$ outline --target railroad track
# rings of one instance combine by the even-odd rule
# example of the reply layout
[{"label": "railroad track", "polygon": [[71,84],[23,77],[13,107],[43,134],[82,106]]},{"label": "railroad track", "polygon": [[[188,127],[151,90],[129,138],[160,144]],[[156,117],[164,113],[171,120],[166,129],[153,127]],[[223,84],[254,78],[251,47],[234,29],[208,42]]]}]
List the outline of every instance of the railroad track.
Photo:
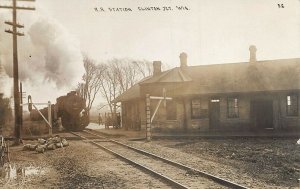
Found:
[{"label": "railroad track", "polygon": [[193,168],[171,160],[137,148],[128,145],[120,142],[100,135],[90,131],[86,130],[82,132],[71,132],[73,134],[98,147],[114,155],[119,158],[132,164],[164,180],[174,187],[187,189],[188,188],[229,188],[246,189],[247,187],[243,186],[202,171]]}]

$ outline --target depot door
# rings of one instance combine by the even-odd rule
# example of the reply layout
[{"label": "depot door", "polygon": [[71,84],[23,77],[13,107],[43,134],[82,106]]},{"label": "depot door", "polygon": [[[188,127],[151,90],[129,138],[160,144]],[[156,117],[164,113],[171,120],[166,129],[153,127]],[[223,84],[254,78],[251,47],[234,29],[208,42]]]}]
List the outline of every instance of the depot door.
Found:
[{"label": "depot door", "polygon": [[220,99],[212,99],[211,101],[210,99],[209,108],[209,122],[210,130],[217,130],[215,129],[219,128],[220,120]]}]

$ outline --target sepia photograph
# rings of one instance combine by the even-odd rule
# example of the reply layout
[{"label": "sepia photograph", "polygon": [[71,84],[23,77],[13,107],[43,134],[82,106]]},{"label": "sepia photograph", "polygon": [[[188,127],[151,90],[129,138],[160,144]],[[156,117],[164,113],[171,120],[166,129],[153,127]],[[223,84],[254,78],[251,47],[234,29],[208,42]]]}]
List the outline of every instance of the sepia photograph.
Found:
[{"label": "sepia photograph", "polygon": [[105,189],[221,189],[225,188],[242,189],[300,189],[300,0],[80,0],[0,0],[0,188],[7,189],[90,189],[94,188]]}]

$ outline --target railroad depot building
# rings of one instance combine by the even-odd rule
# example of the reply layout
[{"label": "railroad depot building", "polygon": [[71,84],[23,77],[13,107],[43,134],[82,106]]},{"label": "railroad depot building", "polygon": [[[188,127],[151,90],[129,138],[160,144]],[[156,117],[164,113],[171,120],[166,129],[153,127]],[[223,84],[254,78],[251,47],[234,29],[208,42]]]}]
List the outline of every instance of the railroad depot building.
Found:
[{"label": "railroad depot building", "polygon": [[[121,102],[122,120],[122,125],[125,129],[132,130],[144,130],[146,127],[146,94],[153,96],[162,96],[165,88],[167,98],[172,96],[172,100],[168,100],[160,106],[154,119],[151,125],[153,130],[160,131],[181,131],[194,132],[217,131],[269,131],[300,130],[300,105],[299,101],[300,89],[300,58],[291,59],[256,61],[256,46],[250,46],[250,62],[209,65],[188,66],[187,57],[186,53],[180,53],[180,66],[166,71],[161,72],[161,61],[153,61],[154,70],[152,76],[147,77],[119,96],[113,101]],[[159,100],[150,100],[151,105],[150,108],[152,115]]]}]

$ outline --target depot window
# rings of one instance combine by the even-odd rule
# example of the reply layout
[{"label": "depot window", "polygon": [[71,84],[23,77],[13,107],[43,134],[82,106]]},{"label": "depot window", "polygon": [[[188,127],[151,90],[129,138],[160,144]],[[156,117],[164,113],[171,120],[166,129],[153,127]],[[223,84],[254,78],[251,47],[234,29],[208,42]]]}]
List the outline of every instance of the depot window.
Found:
[{"label": "depot window", "polygon": [[238,118],[239,116],[239,109],[238,98],[234,97],[235,98],[229,97],[227,100],[227,107],[228,109],[227,114],[228,112],[227,117],[230,118]]},{"label": "depot window", "polygon": [[191,102],[191,115],[192,119],[194,119],[207,118],[208,116],[208,105],[207,101],[204,101],[200,99],[193,99]]},{"label": "depot window", "polygon": [[298,95],[288,95],[286,101],[287,99],[287,115],[290,116],[298,116]]}]

